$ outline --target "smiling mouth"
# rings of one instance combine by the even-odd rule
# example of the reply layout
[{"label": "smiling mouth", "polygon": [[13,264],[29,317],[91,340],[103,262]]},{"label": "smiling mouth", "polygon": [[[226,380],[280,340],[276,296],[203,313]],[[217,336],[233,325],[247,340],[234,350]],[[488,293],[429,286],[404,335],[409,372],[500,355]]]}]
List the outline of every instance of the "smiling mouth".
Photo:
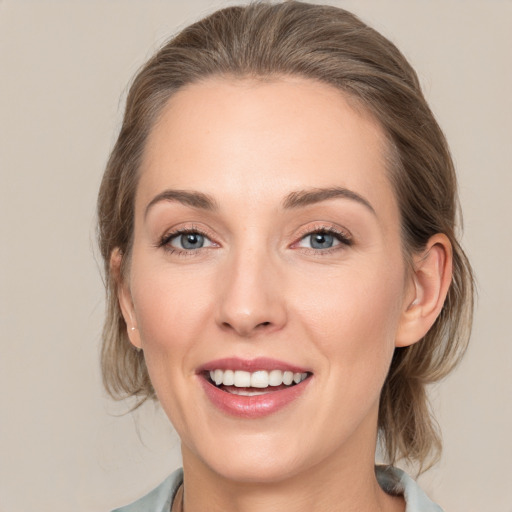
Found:
[{"label": "smiling mouth", "polygon": [[312,375],[310,372],[295,373],[291,371],[273,370],[260,370],[252,372],[238,370],[222,369],[217,369],[204,372],[204,377],[213,385],[221,390],[231,394],[243,396],[254,396],[267,394],[284,389],[288,389],[301,383]]}]

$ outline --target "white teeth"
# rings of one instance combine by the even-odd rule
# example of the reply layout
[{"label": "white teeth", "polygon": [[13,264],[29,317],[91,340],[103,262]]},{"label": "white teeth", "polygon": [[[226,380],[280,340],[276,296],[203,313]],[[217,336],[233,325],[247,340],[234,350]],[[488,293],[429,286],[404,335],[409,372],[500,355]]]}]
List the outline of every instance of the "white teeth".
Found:
[{"label": "white teeth", "polygon": [[251,385],[251,375],[249,372],[243,371],[235,371],[234,374],[234,386],[237,387],[250,387]]},{"label": "white teeth", "polygon": [[225,386],[230,386],[234,385],[235,380],[234,377],[234,371],[232,370],[225,370],[223,374],[223,379],[222,384],[227,385]]},{"label": "white teeth", "polygon": [[269,372],[269,385],[272,386],[278,386],[282,384],[283,378],[283,372],[279,370],[273,370]]},{"label": "white teeth", "polygon": [[285,371],[283,375],[283,384],[287,385],[291,385],[293,381],[293,372],[289,371]]},{"label": "white teeth", "polygon": [[251,387],[261,388],[265,388],[268,387],[269,383],[269,375],[267,371],[257,371],[251,374]]},{"label": "white teeth", "polygon": [[[215,369],[209,372],[210,378],[217,386],[223,385],[228,386],[234,386],[240,388],[266,388],[270,386],[274,387],[284,385],[298,384],[307,378],[308,373],[294,373],[290,371],[273,370],[269,371],[261,370],[253,372]],[[257,394],[257,392],[250,392],[250,394]]]},{"label": "white teeth", "polygon": [[223,383],[223,371],[218,369],[216,369],[214,373],[214,380],[217,385],[219,385]]}]

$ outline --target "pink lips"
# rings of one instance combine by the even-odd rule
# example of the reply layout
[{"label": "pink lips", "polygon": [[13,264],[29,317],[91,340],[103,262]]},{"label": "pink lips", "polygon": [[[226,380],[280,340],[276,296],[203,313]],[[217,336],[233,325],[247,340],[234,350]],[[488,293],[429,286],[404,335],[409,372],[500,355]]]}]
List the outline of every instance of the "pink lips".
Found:
[{"label": "pink lips", "polygon": [[272,370],[291,371],[295,373],[302,373],[310,371],[304,368],[289,364],[275,359],[261,357],[250,360],[245,360],[237,358],[225,358],[211,361],[203,365],[198,369],[198,373],[217,369],[228,370],[226,369],[254,372],[260,370]]},{"label": "pink lips", "polygon": [[272,370],[291,371],[295,373],[304,373],[310,370],[270,358],[258,358],[251,360],[244,360],[236,358],[226,358],[208,362],[197,370],[199,380],[210,402],[224,413],[241,418],[255,419],[272,414],[282,409],[297,399],[303,394],[311,380],[311,376],[299,383],[283,389],[272,390],[271,386],[267,388],[269,392],[261,395],[247,396],[232,394],[217,387],[204,376],[206,372],[217,369],[228,370],[226,369],[254,372],[260,370]]}]

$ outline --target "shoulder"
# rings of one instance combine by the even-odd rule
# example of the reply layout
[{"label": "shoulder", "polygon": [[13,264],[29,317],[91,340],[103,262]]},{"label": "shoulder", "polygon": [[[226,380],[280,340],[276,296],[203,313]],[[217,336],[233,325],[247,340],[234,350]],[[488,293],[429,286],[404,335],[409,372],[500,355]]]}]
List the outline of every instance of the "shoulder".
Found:
[{"label": "shoulder", "polygon": [[163,481],[160,485],[144,496],[131,504],[116,509],[111,512],[167,512],[170,510],[171,504],[177,491],[183,480],[183,473],[182,469],[178,469]]},{"label": "shoulder", "polygon": [[403,471],[397,468],[390,466],[379,466],[375,468],[377,479],[382,489],[388,493],[394,495],[403,495],[406,502],[406,512],[444,512],[441,508],[430,500],[414,480]]}]

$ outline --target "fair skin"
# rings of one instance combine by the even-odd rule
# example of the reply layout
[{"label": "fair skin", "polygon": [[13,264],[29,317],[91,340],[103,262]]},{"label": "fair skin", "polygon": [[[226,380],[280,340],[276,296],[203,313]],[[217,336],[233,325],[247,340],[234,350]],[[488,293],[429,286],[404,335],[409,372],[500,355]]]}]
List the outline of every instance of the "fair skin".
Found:
[{"label": "fair skin", "polygon": [[[132,344],[142,349],[156,395],[181,438],[185,479],[185,512],[216,511],[404,511],[403,498],[387,496],[375,480],[374,465],[379,396],[396,346],[406,346],[421,340],[441,310],[451,277],[451,248],[444,234],[432,237],[423,253],[413,256],[414,270],[406,267],[400,235],[399,211],[385,165],[385,142],[379,125],[368,115],[353,109],[339,90],[298,77],[265,82],[214,78],[182,89],[171,98],[147,140],[136,197],[134,238],[128,273],[120,284],[119,299]],[[251,361],[262,356],[308,370],[303,392],[295,400],[268,414],[248,418],[224,411],[209,399],[204,386],[214,386],[199,369],[210,361],[231,357]],[[113,252],[112,269],[118,273],[121,255]]]}]

